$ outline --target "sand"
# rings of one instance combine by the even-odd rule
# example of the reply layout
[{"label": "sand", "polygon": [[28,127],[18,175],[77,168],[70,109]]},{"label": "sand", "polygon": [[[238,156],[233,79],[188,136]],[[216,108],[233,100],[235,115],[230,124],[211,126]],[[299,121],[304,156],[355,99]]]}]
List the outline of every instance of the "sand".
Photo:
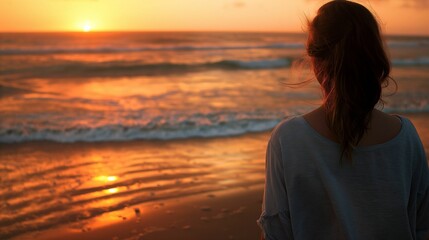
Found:
[{"label": "sand", "polygon": [[[112,239],[116,236],[120,239],[150,235],[157,236],[149,239],[181,239],[184,235],[188,239],[200,239],[205,232],[215,239],[223,238],[246,239],[259,232],[256,222],[260,210],[264,178],[264,150],[270,133],[266,132],[226,138],[204,139],[193,139],[173,141],[142,141],[64,144],[49,142],[38,142],[2,145],[0,150],[2,154],[0,169],[3,173],[0,191],[2,211],[0,211],[0,238],[33,239]],[[136,225],[138,217],[140,224]]]},{"label": "sand", "polygon": [[[19,237],[19,239],[43,239],[47,240],[60,239],[80,240],[85,239],[125,239],[129,240],[140,239],[166,240],[175,239],[250,239],[259,239],[259,230],[255,223],[259,215],[262,198],[262,185],[257,187],[238,190],[216,192],[178,199],[133,206],[120,211],[111,212],[99,218],[104,219],[113,218],[119,220],[103,226],[95,227],[88,224],[83,228],[74,229],[66,226],[52,230]],[[141,212],[136,214],[138,208]]]},{"label": "sand", "polygon": [[[2,145],[0,149],[2,153],[1,164],[2,177],[0,194],[2,201],[0,217],[0,234],[3,238],[47,240],[52,239],[90,239],[94,240],[117,239],[133,240],[138,239],[185,239],[189,240],[206,239],[259,239],[260,232],[255,220],[259,217],[263,191],[264,163],[264,152],[269,132],[225,138],[207,139],[193,139],[163,142],[159,141],[145,141],[65,144],[41,142]],[[429,116],[425,114],[407,114],[417,128],[427,152],[429,152]]]}]

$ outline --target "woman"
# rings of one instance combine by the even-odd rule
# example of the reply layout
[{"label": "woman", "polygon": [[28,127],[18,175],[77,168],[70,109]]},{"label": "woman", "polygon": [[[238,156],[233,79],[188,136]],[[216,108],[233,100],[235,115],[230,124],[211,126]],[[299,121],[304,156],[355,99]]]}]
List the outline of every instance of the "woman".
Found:
[{"label": "woman", "polygon": [[307,114],[287,119],[276,127],[268,144],[266,163],[266,181],[262,216],[258,221],[265,239],[396,239],[400,240],[413,239],[427,239],[429,230],[429,175],[427,161],[421,141],[412,123],[405,117],[386,114],[373,108],[380,102],[381,90],[389,79],[390,65],[384,49],[378,24],[371,12],[361,5],[347,1],[332,1],[319,8],[317,15],[309,25],[309,33],[307,49],[315,75],[322,88],[324,99],[322,106]]}]

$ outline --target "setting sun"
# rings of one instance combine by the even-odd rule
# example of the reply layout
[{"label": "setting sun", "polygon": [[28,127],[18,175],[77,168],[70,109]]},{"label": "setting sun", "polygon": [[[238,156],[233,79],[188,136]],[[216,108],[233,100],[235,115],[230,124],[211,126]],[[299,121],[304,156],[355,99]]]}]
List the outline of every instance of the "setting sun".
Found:
[{"label": "setting sun", "polygon": [[82,30],[85,32],[89,32],[93,29],[92,28],[91,24],[87,23],[86,22],[83,26]]},{"label": "setting sun", "polygon": [[[21,0],[17,1],[0,1],[0,32],[45,31],[78,31],[83,32],[106,31],[259,31],[302,32],[303,23],[306,16],[312,16],[323,1],[307,0],[286,1],[282,0],[265,1],[261,0],[227,0],[223,1],[177,0],[166,1],[148,0],[144,1],[134,0],[124,1],[108,0],[98,1],[92,0],[58,1],[42,0],[43,4],[38,4],[33,0]],[[383,21],[383,28],[385,33],[394,34],[428,35],[429,31],[427,27],[429,6],[425,0],[355,0],[361,2],[376,12]]]}]

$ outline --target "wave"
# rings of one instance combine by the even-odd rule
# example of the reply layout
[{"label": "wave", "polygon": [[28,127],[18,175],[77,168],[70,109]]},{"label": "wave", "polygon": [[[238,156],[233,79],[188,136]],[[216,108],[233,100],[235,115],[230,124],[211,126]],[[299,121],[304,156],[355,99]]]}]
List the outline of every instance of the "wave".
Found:
[{"label": "wave", "polygon": [[[126,141],[133,140],[168,140],[194,138],[210,138],[232,136],[255,132],[270,131],[286,116],[290,116],[309,111],[308,107],[296,106],[284,112],[267,112],[262,110],[246,113],[224,112],[213,112],[208,114],[196,113],[189,115],[181,114],[169,116],[161,116],[143,117],[143,113],[137,115],[142,115],[136,119],[135,113],[131,116],[124,116],[122,124],[107,123],[103,125],[97,125],[98,121],[105,121],[104,117],[87,115],[85,119],[55,116],[51,116],[50,120],[45,119],[39,124],[32,118],[18,122],[8,124],[3,122],[0,126],[0,143],[11,143],[31,141],[49,141],[69,143],[76,142]],[[420,94],[399,94],[397,99],[392,99],[382,110],[388,113],[429,113],[429,103],[424,93]],[[92,125],[79,125],[75,122],[87,122]],[[134,124],[126,124],[131,119]]]},{"label": "wave", "polygon": [[397,41],[393,40],[387,42],[388,47],[393,48],[412,48],[425,47],[429,46],[429,40],[411,41]]},{"label": "wave", "polygon": [[429,57],[422,57],[418,58],[412,58],[398,59],[394,59],[392,60],[392,64],[395,66],[428,66],[429,64]]},{"label": "wave", "polygon": [[[167,62],[155,63],[147,63],[139,61],[117,61],[95,62],[86,62],[74,61],[55,63],[45,66],[38,66],[16,69],[0,69],[0,75],[16,78],[32,78],[36,77],[47,78],[72,78],[126,76],[149,76],[177,74],[182,74],[205,71],[215,69],[228,71],[241,70],[255,70],[272,69],[289,68],[296,59],[284,57],[284,58],[249,60],[237,60],[229,59],[211,62],[193,63],[171,63]],[[392,59],[392,65],[395,67],[424,67],[429,66],[429,57]]]},{"label": "wave", "polygon": [[[190,67],[201,67],[216,68],[239,69],[262,69],[281,68],[290,66],[292,60],[287,58],[281,58],[277,59],[273,59],[255,60],[225,60],[214,62],[209,62],[201,64],[189,64],[183,66]],[[170,67],[174,67],[174,64],[170,64]]]},{"label": "wave", "polygon": [[291,65],[292,59],[284,58],[276,59],[250,60],[224,60],[212,62],[196,63],[144,63],[136,61],[122,61],[100,62],[64,62],[59,64],[46,66],[32,67],[15,70],[0,70],[0,74],[5,75],[17,74],[22,77],[82,77],[105,76],[113,76],[124,75],[128,76],[137,75],[154,75],[159,74],[163,75],[179,73],[183,73],[199,71],[203,71],[209,69],[238,70],[265,69],[286,68]]},{"label": "wave", "polygon": [[[160,117],[155,117],[150,121],[145,123],[133,125],[123,125],[117,124],[103,125],[94,127],[86,126],[73,126],[62,128],[51,128],[31,127],[30,124],[22,126],[0,128],[0,142],[7,143],[44,140],[60,142],[91,142],[110,141],[145,140],[166,140],[192,138],[205,138],[229,136],[239,135],[245,133],[267,131],[275,127],[283,118],[277,115],[261,117],[256,114],[245,115],[236,113],[217,114],[214,113],[206,115],[202,114],[197,114],[188,118],[181,116],[171,119],[167,119]],[[70,123],[64,123],[63,126],[66,126]]]},{"label": "wave", "polygon": [[223,50],[236,50],[259,49],[291,49],[304,48],[304,43],[272,43],[274,44],[256,45],[244,45],[222,46],[175,46],[153,47],[109,47],[87,48],[30,48],[24,49],[20,48],[0,49],[0,55],[30,55],[53,54],[73,54],[77,53],[82,54],[101,54],[134,52],[157,51],[200,51]]},{"label": "wave", "polygon": [[[14,70],[0,69],[0,74],[5,75],[15,75],[21,77],[44,77],[48,78],[65,77],[83,77],[106,76],[124,76],[147,75],[153,76],[158,74],[163,75],[203,71],[210,69],[231,70],[253,70],[285,68],[290,67],[293,61],[298,59],[283,57],[283,58],[248,60],[241,60],[227,59],[213,62],[191,63],[171,63],[167,62],[155,63],[147,63],[139,61],[117,61],[95,62],[86,62],[74,61],[55,63],[45,66],[37,66]],[[429,66],[429,57],[421,57],[419,58],[414,58],[392,59],[392,65],[396,67]]]},{"label": "wave", "polygon": [[[158,46],[146,47],[142,46],[132,47],[116,47],[112,46],[92,47],[57,47],[19,48],[12,48],[0,49],[0,55],[33,55],[56,54],[109,54],[120,53],[135,52],[158,51],[202,51],[225,50],[239,50],[262,49],[305,49],[305,44],[301,42],[290,42],[288,43],[275,43],[255,45],[239,45],[199,46],[186,45],[178,46],[171,45],[169,46]],[[388,47],[395,48],[424,47],[429,46],[429,40],[421,41],[388,41],[387,43]]]},{"label": "wave", "polygon": [[[0,55],[34,55],[57,54],[109,54],[133,52],[160,51],[200,51],[223,50],[240,50],[263,49],[304,49],[305,45],[304,42],[279,42],[275,43],[240,45],[175,45],[143,46],[125,47],[109,46],[87,47],[53,47],[45,46],[34,48],[36,47],[26,47],[28,48],[20,47],[0,48]],[[390,40],[386,42],[389,48],[408,48],[429,47],[429,39],[422,39],[420,40]],[[178,40],[171,40],[172,43]]]},{"label": "wave", "polygon": [[219,62],[220,65],[222,65],[240,68],[253,69],[260,69],[279,68],[286,67],[290,66],[291,60],[284,58],[282,59],[272,59],[264,60],[244,61],[237,61],[233,60],[227,61],[229,60]]}]

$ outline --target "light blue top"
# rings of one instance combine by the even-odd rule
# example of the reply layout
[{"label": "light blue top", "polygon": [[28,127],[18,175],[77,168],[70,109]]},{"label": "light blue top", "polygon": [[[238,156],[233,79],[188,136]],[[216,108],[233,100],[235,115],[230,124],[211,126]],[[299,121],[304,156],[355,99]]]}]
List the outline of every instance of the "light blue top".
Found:
[{"label": "light blue top", "polygon": [[339,144],[324,137],[311,127],[302,116],[297,116],[280,123],[273,132],[267,148],[266,163],[266,178],[263,207],[261,216],[257,222],[262,229],[265,239],[328,240],[342,239],[355,240],[389,240],[428,239],[429,227],[429,170],[423,146],[414,126],[407,118],[401,117],[402,127],[397,136],[382,144],[355,148],[353,155],[353,164],[349,164],[346,159],[341,167],[339,163]]}]

